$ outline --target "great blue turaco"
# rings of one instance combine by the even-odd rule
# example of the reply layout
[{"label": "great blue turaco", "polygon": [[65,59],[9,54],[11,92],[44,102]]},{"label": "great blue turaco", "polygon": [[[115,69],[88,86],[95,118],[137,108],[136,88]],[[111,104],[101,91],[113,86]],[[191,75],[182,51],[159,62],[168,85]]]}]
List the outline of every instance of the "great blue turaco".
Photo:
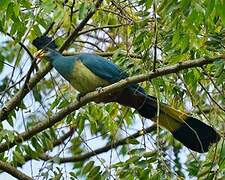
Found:
[{"label": "great blue turaco", "polygon": [[[109,60],[97,55],[92,54],[82,53],[72,56],[64,56],[56,50],[58,48],[53,40],[47,36],[42,36],[37,38],[33,41],[33,45],[39,50],[38,58],[44,58],[49,61],[56,70],[60,74],[77,90],[82,94],[94,91],[98,88],[106,86],[117,82],[128,77],[127,74]],[[212,144],[218,142],[220,138],[219,134],[211,127],[197,119],[186,114],[186,113],[179,111],[164,103],[159,103],[159,111],[158,122],[160,126],[162,126],[171,132],[174,137],[184,145],[192,150],[202,153],[207,152]],[[122,105],[134,108],[142,117],[156,121],[157,113],[157,99],[154,97],[147,94],[144,89],[137,84],[131,84],[125,88],[116,92],[97,99],[96,102],[101,102],[105,103],[112,102],[116,102]]]}]

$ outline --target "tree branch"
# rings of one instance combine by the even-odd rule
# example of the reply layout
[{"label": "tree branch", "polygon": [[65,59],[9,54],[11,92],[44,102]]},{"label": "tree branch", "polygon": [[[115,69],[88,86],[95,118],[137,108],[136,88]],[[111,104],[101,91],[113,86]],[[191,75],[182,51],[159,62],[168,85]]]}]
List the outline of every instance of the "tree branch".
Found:
[{"label": "tree branch", "polygon": [[[5,104],[3,108],[0,109],[0,122],[4,121],[12,110],[14,110],[18,105],[19,107],[20,103],[22,100],[34,87],[52,68],[52,65],[48,64],[48,65],[39,71],[31,78],[29,82],[27,82],[25,87],[17,92],[12,99],[11,99]],[[59,51],[61,52],[67,48],[70,44],[78,35],[79,31],[81,31],[88,21],[94,14],[94,12],[95,14],[97,7],[98,9],[102,2],[102,0],[98,0],[96,4],[96,9],[93,9],[95,10],[89,12],[86,17],[77,27],[62,45]]]},{"label": "tree branch", "polygon": [[6,162],[0,161],[0,169],[6,172],[11,175],[17,179],[26,180],[31,180],[33,179],[22,172],[18,170],[14,167],[10,165],[10,164]]},{"label": "tree branch", "polygon": [[157,77],[173,73],[176,73],[182,70],[195,67],[200,67],[204,65],[212,63],[217,60],[220,59],[224,59],[224,57],[223,56],[219,56],[215,58],[209,58],[207,57],[194,60],[190,60],[173,65],[161,68],[156,69],[155,72],[151,72],[147,74],[138,75],[124,79],[118,82],[111,85],[105,87],[101,89],[101,92],[97,91],[91,92],[80,98],[80,102],[76,101],[72,103],[71,103],[66,107],[62,109],[57,113],[54,114],[49,117],[49,120],[44,121],[37,124],[31,128],[28,132],[24,132],[14,137],[16,138],[11,142],[5,142],[0,144],[0,152],[3,152],[9,149],[15,145],[15,144],[20,143],[29,139],[33,136],[42,131],[45,129],[52,127],[54,124],[62,120],[66,116],[72,112],[73,112],[86,104],[91,101],[96,99],[97,98],[119,90],[120,89],[124,88],[130,84],[135,83],[137,83],[150,80]]},{"label": "tree branch", "polygon": [[[116,53],[118,53],[118,52],[114,51],[116,52],[98,52],[94,53],[96,54],[103,57],[111,57]],[[140,59],[142,58],[140,55],[132,53],[123,52],[119,52],[120,53],[119,54],[128,56],[128,57]],[[64,52],[63,55],[68,56],[70,56],[80,54],[78,51],[78,53],[74,52]]]},{"label": "tree branch", "polygon": [[97,34],[93,35],[92,33],[88,33],[83,36],[94,39],[98,41],[98,42],[107,43],[112,43],[112,40],[108,40],[110,39],[103,37],[99,37]]},{"label": "tree branch", "polygon": [[96,44],[89,41],[85,41],[79,40],[78,41],[74,41],[75,43],[79,43],[88,44],[92,46],[98,50],[99,51],[103,52],[103,50]]},{"label": "tree branch", "polygon": [[[149,133],[155,130],[156,130],[156,125],[153,125],[145,129],[137,131],[137,132],[127,137],[117,141],[113,143],[111,143],[103,147],[92,151],[76,157],[71,157],[59,158],[57,159],[59,163],[65,163],[74,162],[83,161],[90,158],[90,157],[95,156],[102,153],[106,152],[112,149],[116,149],[117,147],[122,145],[129,144],[129,140],[134,139],[141,136],[142,135]],[[40,158],[45,161],[46,161],[55,158],[47,155],[42,155]]]},{"label": "tree branch", "polygon": [[131,24],[128,23],[127,24],[123,24],[109,25],[105,26],[97,27],[90,29],[79,32],[78,35],[82,35],[93,31],[100,30],[108,28],[108,29],[121,27],[124,26],[128,26],[133,24],[129,23]]}]

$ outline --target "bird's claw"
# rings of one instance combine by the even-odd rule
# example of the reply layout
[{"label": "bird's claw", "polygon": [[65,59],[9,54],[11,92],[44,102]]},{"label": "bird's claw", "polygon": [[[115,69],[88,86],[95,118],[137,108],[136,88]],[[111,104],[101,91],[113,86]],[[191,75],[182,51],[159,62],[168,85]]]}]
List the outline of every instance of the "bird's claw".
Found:
[{"label": "bird's claw", "polygon": [[98,87],[97,89],[96,87],[96,92],[97,90],[99,94],[100,93],[103,92],[103,88],[102,87]]},{"label": "bird's claw", "polygon": [[85,96],[83,95],[85,94],[79,93],[78,94],[76,98],[78,102],[79,101],[80,102],[81,97]]}]

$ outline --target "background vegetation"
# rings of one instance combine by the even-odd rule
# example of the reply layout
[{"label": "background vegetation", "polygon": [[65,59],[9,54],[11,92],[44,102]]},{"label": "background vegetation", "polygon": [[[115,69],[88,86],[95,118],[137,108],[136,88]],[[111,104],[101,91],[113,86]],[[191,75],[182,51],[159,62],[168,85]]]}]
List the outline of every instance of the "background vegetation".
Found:
[{"label": "background vegetation", "polygon": [[[0,108],[0,153],[0,169],[17,178],[26,179],[36,179],[40,178],[49,179],[78,179],[82,177],[92,179],[182,179],[186,178],[221,179],[225,176],[225,149],[223,139],[206,154],[193,153],[175,140],[169,132],[157,127],[149,120],[143,119],[133,110],[114,103],[106,104],[97,104],[89,102],[101,94],[97,92],[88,94],[79,104],[76,100],[77,92],[54,70],[50,71],[52,67],[45,61],[38,63],[34,57],[36,50],[31,42],[37,37],[46,34],[54,38],[64,54],[74,54],[82,52],[96,53],[111,60],[132,76],[153,74],[142,80],[138,80],[148,93],[157,97],[162,101],[180,110],[188,112],[211,125],[223,136],[224,132],[225,106],[225,64],[224,60],[225,34],[225,2],[221,0],[115,0],[94,1],[88,0],[33,0],[0,0]],[[185,62],[189,63],[203,61],[209,59],[208,65],[201,65],[188,66],[182,69],[176,68],[171,75],[167,72],[157,75],[158,68],[165,68]]]}]

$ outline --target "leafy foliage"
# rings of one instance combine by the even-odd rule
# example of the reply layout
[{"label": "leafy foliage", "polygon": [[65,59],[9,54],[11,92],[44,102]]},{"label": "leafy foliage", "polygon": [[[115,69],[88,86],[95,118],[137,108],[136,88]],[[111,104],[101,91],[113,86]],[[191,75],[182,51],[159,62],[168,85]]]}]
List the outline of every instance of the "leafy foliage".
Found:
[{"label": "leafy foliage", "polygon": [[[32,132],[35,125],[51,120],[54,115],[74,102],[78,93],[53,70],[36,85],[8,116],[7,122],[0,122],[0,150],[2,143],[16,141],[17,145],[4,151],[0,155],[2,161],[9,162],[15,167],[22,166],[32,159],[38,160],[40,169],[31,174],[28,169],[24,168],[25,172],[34,178],[41,177],[48,179],[59,179],[63,177],[93,179],[162,179],[187,178],[218,179],[224,177],[225,169],[225,149],[223,140],[206,154],[202,155],[190,152],[179,143],[166,131],[159,129],[146,133],[145,129],[153,124],[138,116],[134,110],[121,106],[115,103],[103,104],[89,103],[64,118],[58,123],[54,123],[51,128],[44,127],[41,133],[32,133],[26,142],[19,136],[25,132]],[[174,1],[162,0],[154,1],[148,0],[115,1],[105,0],[101,5],[82,30],[78,32],[78,36],[69,47],[65,53],[74,53],[84,52],[95,53],[107,57],[118,65],[130,75],[145,73],[152,71],[156,68],[162,67],[191,59],[196,59],[204,57],[217,57],[224,54],[225,40],[224,36],[225,30],[225,2],[221,0],[201,0],[197,1],[185,0]],[[60,47],[73,31],[95,6],[95,2],[91,1],[38,0],[34,1],[24,0],[0,0],[0,103],[2,108],[23,88],[29,70],[33,61],[28,52],[32,54],[36,51],[31,42],[37,37],[45,33],[54,38]],[[176,74],[166,75],[141,84],[149,94],[157,96],[159,100],[181,110],[188,110],[196,116],[214,127],[222,135],[224,134],[223,123],[225,116],[225,61],[219,59],[215,63],[199,68],[187,69]],[[46,66],[46,62],[40,62],[33,72],[32,76],[37,73]],[[132,138],[129,137],[140,129],[139,135]],[[66,169],[61,163],[72,162]]]}]

